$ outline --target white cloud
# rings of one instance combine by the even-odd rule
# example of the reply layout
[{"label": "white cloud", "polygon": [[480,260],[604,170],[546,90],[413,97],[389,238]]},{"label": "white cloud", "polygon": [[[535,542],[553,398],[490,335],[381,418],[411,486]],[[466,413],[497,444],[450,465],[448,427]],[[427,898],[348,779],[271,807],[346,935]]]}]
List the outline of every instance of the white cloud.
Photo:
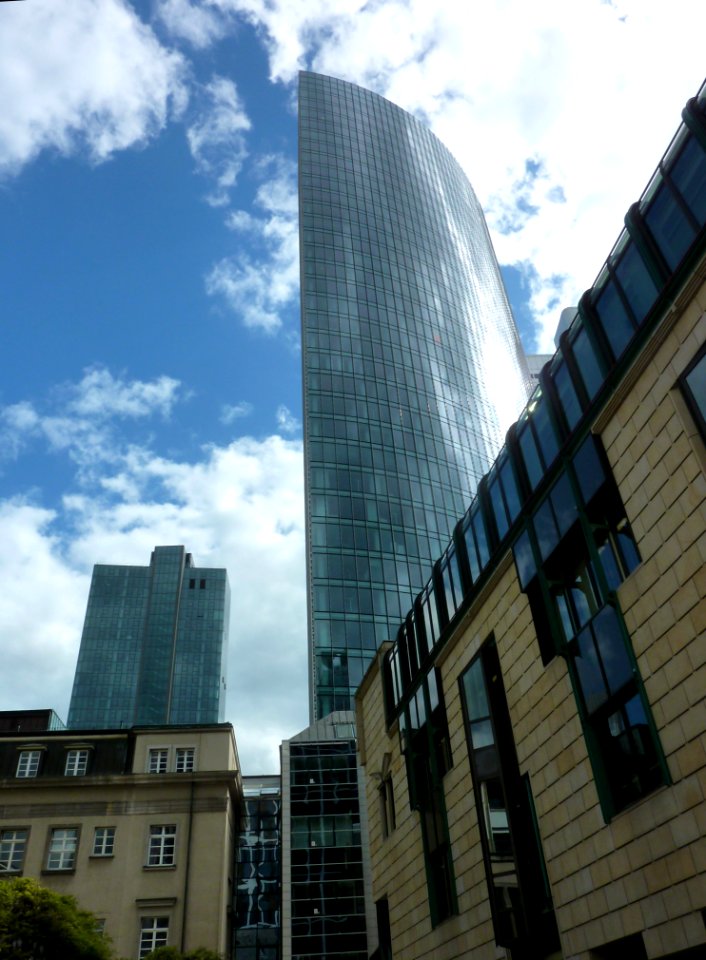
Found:
[{"label": "white cloud", "polygon": [[79,383],[66,383],[55,389],[43,403],[44,411],[26,400],[0,409],[0,436],[5,457],[16,458],[30,441],[43,437],[52,451],[67,451],[72,460],[90,475],[101,462],[115,462],[120,456],[121,446],[115,429],[119,420],[147,418],[156,415],[168,418],[177,400],[181,398],[179,381],[163,375],[152,381],[126,380],[114,377],[107,369],[95,367],[87,369]]},{"label": "white cloud", "polygon": [[244,134],[251,125],[242,105],[235,85],[231,79],[216,75],[202,90],[202,96],[206,103],[198,117],[187,129],[187,139],[198,170],[214,182],[215,188],[206,198],[212,206],[222,206],[228,203],[230,190],[235,184],[247,153]]},{"label": "white cloud", "polygon": [[0,568],[3,585],[3,602],[0,606],[0,641],[4,666],[0,674],[0,699],[4,709],[60,708],[65,717],[72,681],[89,582],[88,568],[71,564],[63,554],[63,545],[52,529],[56,514],[19,497],[0,502],[0,535],[3,545]]},{"label": "white cloud", "polygon": [[279,158],[265,158],[261,163],[261,171],[269,177],[258,189],[255,200],[255,208],[263,211],[260,217],[240,211],[232,212],[227,221],[232,230],[248,234],[248,251],[242,250],[237,255],[218,261],[205,279],[208,294],[221,296],[247,327],[258,328],[271,335],[282,326],[281,311],[295,301],[299,288],[299,262],[296,175],[294,165]]},{"label": "white cloud", "polygon": [[[102,562],[147,564],[154,545],[182,542],[202,566],[224,566],[229,570],[232,598],[227,719],[235,724],[242,765],[247,773],[278,771],[278,744],[307,724],[307,682],[302,443],[272,436],[259,441],[245,436],[223,447],[207,446],[198,462],[187,463],[157,455],[149,446],[117,444],[120,452],[112,464],[103,463],[89,484],[82,478],[81,493],[70,488],[54,511],[40,506],[37,492],[33,503],[18,498],[0,502],[0,533],[5,549],[0,557],[0,577],[7,592],[0,613],[0,644],[4,657],[0,680],[0,699],[6,709],[53,706],[65,720],[93,563]],[[52,671],[36,668],[50,661]]]},{"label": "white cloud", "polygon": [[[265,34],[273,79],[291,83],[300,67],[313,69],[368,86],[428,122],[465,168],[486,212],[500,262],[519,266],[531,290],[540,348],[549,348],[561,305],[573,303],[592,282],[621,228],[623,216],[647,182],[679,122],[681,108],[703,80],[702,38],[706,30],[706,8],[687,0],[616,0],[612,3],[577,0],[568,5],[560,0],[497,0],[491,4],[430,3],[426,0],[391,0],[379,3],[343,0],[333,7],[324,0],[217,0],[221,8],[248,18]],[[541,176],[527,181],[527,162],[540,164]]]},{"label": "white cloud", "polygon": [[164,47],[124,0],[75,0],[65,5],[49,0],[34,0],[30,3],[3,4],[0,38],[0,89],[3,98],[0,113],[0,173],[14,173],[44,150],[55,150],[65,155],[85,150],[92,161],[103,161],[116,151],[143,143],[163,129],[170,115],[179,114],[186,104],[186,65],[181,55]]},{"label": "white cloud", "polygon": [[164,375],[151,382],[139,381],[126,381],[115,378],[106,368],[97,367],[86,370],[80,383],[68,387],[71,396],[66,407],[73,414],[102,418],[115,416],[126,417],[143,417],[157,413],[164,417],[169,416],[178,397],[179,381]]},{"label": "white cloud", "polygon": [[291,411],[284,405],[280,405],[277,409],[276,414],[277,424],[280,431],[285,434],[295,434],[301,431],[302,425],[300,421],[292,415]]},{"label": "white cloud", "polygon": [[228,26],[227,20],[209,2],[192,3],[188,0],[160,0],[156,7],[156,15],[172,35],[186,41],[198,49],[205,48],[224,35]]},{"label": "white cloud", "polygon": [[219,419],[223,424],[228,425],[239,419],[247,417],[252,413],[253,409],[252,404],[246,401],[242,401],[234,405],[223,405]]}]

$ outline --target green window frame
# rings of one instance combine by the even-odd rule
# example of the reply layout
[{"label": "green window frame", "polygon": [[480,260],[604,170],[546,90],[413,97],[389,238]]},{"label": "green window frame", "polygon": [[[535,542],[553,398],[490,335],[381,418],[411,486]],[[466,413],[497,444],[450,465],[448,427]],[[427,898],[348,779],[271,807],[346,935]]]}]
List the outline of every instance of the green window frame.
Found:
[{"label": "green window frame", "polygon": [[598,440],[590,433],[536,511],[513,549],[521,587],[528,596],[544,664],[557,653],[566,659],[605,821],[661,785],[670,782],[669,773],[616,596],[616,589],[641,561],[620,496]]},{"label": "green window frame", "polygon": [[694,420],[704,441],[706,442],[706,344],[704,344],[691,361],[679,378],[678,383]]},{"label": "green window frame", "polygon": [[496,943],[524,955],[530,950],[540,957],[560,947],[550,890],[528,776],[520,773],[495,637],[491,634],[478,653],[458,678],[482,850]]},{"label": "green window frame", "polygon": [[443,693],[436,668],[431,668],[409,700],[400,716],[400,734],[402,750],[405,756],[411,807],[419,811],[423,842],[431,923],[435,927],[458,911],[444,794],[443,779],[452,762]]}]

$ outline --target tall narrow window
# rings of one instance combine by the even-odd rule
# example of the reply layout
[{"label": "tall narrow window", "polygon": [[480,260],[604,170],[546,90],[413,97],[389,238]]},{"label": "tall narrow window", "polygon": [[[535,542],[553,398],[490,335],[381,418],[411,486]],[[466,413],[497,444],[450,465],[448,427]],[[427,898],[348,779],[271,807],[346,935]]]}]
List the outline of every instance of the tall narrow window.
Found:
[{"label": "tall narrow window", "polygon": [[29,830],[13,828],[0,831],[0,874],[20,872],[23,865]]},{"label": "tall narrow window", "polygon": [[451,766],[451,758],[445,707],[436,670],[432,667],[409,702],[400,720],[412,804],[420,813],[425,856],[431,921],[434,926],[453,914],[456,910],[455,884],[448,831],[442,778]]},{"label": "tall narrow window", "polygon": [[38,773],[41,755],[41,750],[22,750],[19,755],[16,776],[18,778],[31,778],[36,777]]},{"label": "tall narrow window", "polygon": [[74,869],[78,844],[78,828],[72,827],[70,828],[55,828],[51,830],[46,869],[50,871],[66,871]]},{"label": "tall narrow window", "polygon": [[180,773],[184,773],[193,772],[195,768],[195,748],[191,747],[185,747],[181,748],[176,748],[175,755],[175,772]]},{"label": "tall narrow window", "polygon": [[150,833],[148,851],[147,866],[153,867],[174,866],[175,859],[176,825],[158,825],[150,827]]},{"label": "tall narrow window", "polygon": [[92,856],[97,857],[113,857],[115,840],[115,827],[95,827]]},{"label": "tall narrow window", "polygon": [[491,637],[460,679],[475,797],[496,940],[499,945],[520,950],[532,946],[539,956],[559,947],[558,936],[541,847],[535,825],[530,791],[520,774],[495,640]]},{"label": "tall narrow window", "polygon": [[142,917],[141,924],[139,950],[139,956],[140,960],[159,947],[167,946],[168,942],[169,921],[168,917]]},{"label": "tall narrow window", "polygon": [[681,376],[679,382],[683,393],[702,436],[706,442],[706,345],[700,351]]},{"label": "tall narrow window", "polygon": [[390,769],[390,755],[386,754],[384,758],[379,789],[380,806],[383,838],[387,838],[396,828],[396,817],[392,777]]},{"label": "tall narrow window", "polygon": [[89,749],[72,749],[67,752],[65,768],[65,776],[82,776],[86,774],[88,765]]}]

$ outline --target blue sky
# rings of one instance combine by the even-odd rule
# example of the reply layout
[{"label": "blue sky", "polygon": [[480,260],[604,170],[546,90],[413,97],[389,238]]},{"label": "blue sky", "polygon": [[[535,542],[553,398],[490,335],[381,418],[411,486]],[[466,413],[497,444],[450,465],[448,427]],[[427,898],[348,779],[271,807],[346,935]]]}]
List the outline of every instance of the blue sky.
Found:
[{"label": "blue sky", "polygon": [[705,14],[689,0],[539,1],[503,0],[481,5],[429,0],[157,0],[130,4],[124,0],[30,0],[0,6],[0,320],[3,336],[0,418],[1,649],[0,702],[4,708],[52,706],[65,718],[92,566],[96,562],[147,563],[154,544],[184,543],[200,564],[228,567],[233,595],[228,708],[246,773],[274,771],[279,741],[307,725],[305,592],[296,200],[296,71],[302,67],[333,73],[376,90],[428,122],[464,166],[483,204],[526,347],[548,349],[559,312],[590,285],[616,237],[628,205],[638,197],[679,122],[680,109],[702,82]]}]

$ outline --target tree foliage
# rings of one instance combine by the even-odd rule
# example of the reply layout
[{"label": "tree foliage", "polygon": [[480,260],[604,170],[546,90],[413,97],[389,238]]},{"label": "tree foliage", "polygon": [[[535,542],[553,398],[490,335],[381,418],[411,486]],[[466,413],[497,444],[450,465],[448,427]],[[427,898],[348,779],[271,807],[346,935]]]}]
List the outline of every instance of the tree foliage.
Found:
[{"label": "tree foliage", "polygon": [[95,915],[80,909],[74,897],[54,893],[30,878],[12,878],[0,881],[0,957],[4,960],[30,960],[37,957],[48,960],[111,960],[113,954],[108,940],[98,932]]}]

